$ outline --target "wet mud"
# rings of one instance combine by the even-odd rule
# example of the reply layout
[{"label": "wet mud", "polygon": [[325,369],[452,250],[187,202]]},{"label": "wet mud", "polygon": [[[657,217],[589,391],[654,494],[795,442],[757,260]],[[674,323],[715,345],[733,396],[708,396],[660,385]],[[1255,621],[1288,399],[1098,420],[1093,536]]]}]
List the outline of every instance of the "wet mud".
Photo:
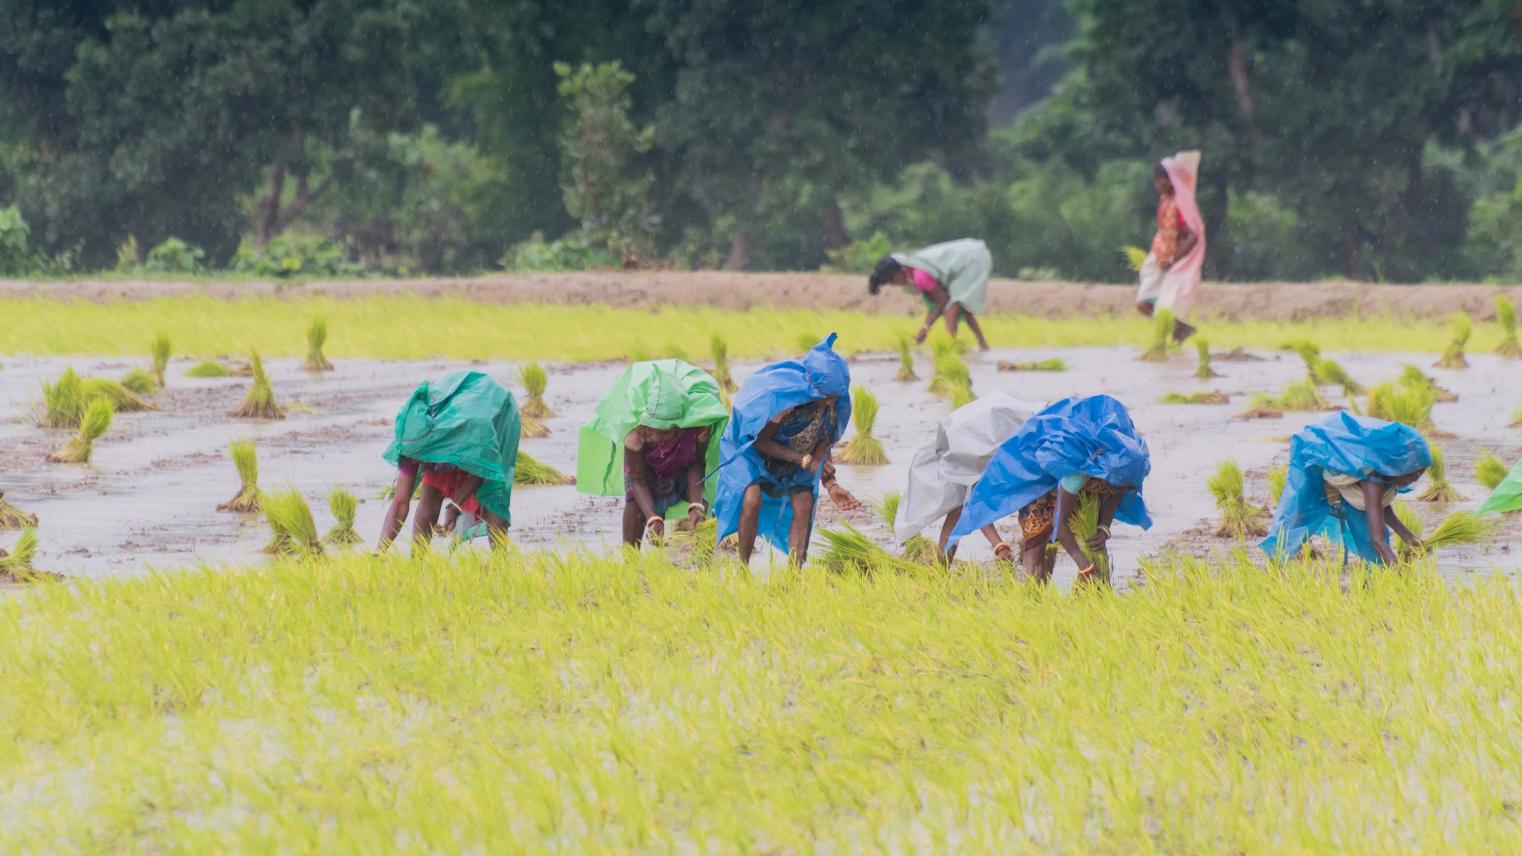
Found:
[{"label": "wet mud", "polygon": [[[4,359],[0,374],[0,483],[9,501],[40,516],[38,566],[76,577],[99,578],[186,566],[259,563],[267,532],[262,516],[217,512],[240,486],[226,449],[234,439],[251,438],[258,446],[261,486],[266,490],[296,488],[308,498],[321,529],[332,523],[325,499],[330,488],[341,484],[361,498],[356,526],[367,542],[374,540],[385,504],[379,497],[394,477],[381,458],[396,410],[419,381],[463,366],[446,362],[341,361],[334,372],[309,375],[296,360],[271,360],[268,365],[277,399],[292,408],[287,419],[260,423],[227,417],[248,390],[248,378],[196,379],[183,375],[191,361],[174,361],[157,412],[120,414],[89,465],[50,464],[45,459],[69,434],[35,426],[42,384],[70,366],[87,375],[118,377],[138,364],[131,360],[17,358]],[[1151,448],[1154,467],[1145,492],[1156,523],[1148,533],[1119,525],[1112,540],[1118,584],[1127,584],[1147,557],[1168,549],[1202,557],[1229,553],[1238,546],[1212,534],[1215,514],[1205,482],[1219,461],[1234,457],[1246,473],[1248,498],[1265,503],[1268,469],[1286,459],[1288,436],[1321,413],[1288,413],[1278,419],[1237,419],[1253,392],[1277,392],[1304,373],[1298,356],[1254,351],[1258,361],[1217,361],[1218,379],[1194,380],[1192,356],[1178,355],[1165,364],[1135,362],[1131,348],[1089,349],[1002,350],[968,356],[975,391],[1001,390],[1027,399],[1052,400],[1069,395],[1108,393],[1127,403]],[[1447,506],[1413,502],[1431,528],[1449,511],[1476,506],[1486,493],[1474,480],[1473,463],[1482,448],[1510,462],[1522,454],[1522,430],[1506,425],[1518,402],[1517,364],[1472,354],[1468,371],[1431,369],[1432,357],[1331,353],[1356,378],[1367,384],[1397,376],[1403,363],[1419,364],[1460,400],[1436,405],[1435,422],[1454,439],[1443,440],[1450,480],[1468,500]],[[908,462],[950,406],[926,390],[930,360],[920,357],[921,382],[896,382],[896,357],[863,354],[852,360],[853,382],[872,388],[882,404],[876,430],[892,462],[882,467],[841,466],[841,482],[869,506],[902,486]],[[585,496],[568,486],[517,488],[513,498],[513,539],[528,548],[616,550],[622,498]],[[577,430],[623,365],[551,365],[547,401],[558,415],[547,420],[551,436],[523,441],[524,450],[567,473],[574,473]],[[1522,520],[1511,516],[1488,545],[1445,551],[1437,562],[1449,577],[1522,570],[1522,560],[1507,544],[1522,537]],[[818,528],[849,522],[887,545],[890,531],[871,508],[842,513],[822,499]],[[1164,393],[1212,391],[1228,394],[1226,405],[1163,405]],[[999,372],[998,361],[1026,362],[1052,357],[1067,361],[1067,372]],[[521,394],[513,363],[473,364]],[[970,538],[960,558],[990,560],[987,544]],[[1075,571],[1062,559],[1056,574],[1064,586]],[[741,380],[759,364],[736,363],[734,376]],[[10,544],[16,533],[0,531],[0,549]]]}]

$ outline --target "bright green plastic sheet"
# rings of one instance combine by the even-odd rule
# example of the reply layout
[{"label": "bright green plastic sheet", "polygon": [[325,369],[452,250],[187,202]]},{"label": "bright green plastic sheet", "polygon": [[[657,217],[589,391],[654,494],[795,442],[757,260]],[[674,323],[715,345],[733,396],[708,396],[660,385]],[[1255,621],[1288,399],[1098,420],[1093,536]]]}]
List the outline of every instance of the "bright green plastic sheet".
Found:
[{"label": "bright green plastic sheet", "polygon": [[[639,425],[656,429],[712,427],[706,451],[706,469],[711,473],[718,465],[719,440],[729,416],[716,381],[708,372],[681,360],[667,359],[633,363],[622,373],[596,407],[595,416],[580,430],[577,460],[577,487],[580,492],[595,495],[624,496],[626,489],[623,466],[624,440]],[[686,514],[686,503],[678,503],[667,511],[669,518]],[[712,507],[716,480],[710,479],[705,485],[705,496]]]},{"label": "bright green plastic sheet", "polygon": [[1518,460],[1506,478],[1502,481],[1477,511],[1482,514],[1508,512],[1522,510],[1522,460]]},{"label": "bright green plastic sheet", "polygon": [[518,407],[511,393],[482,372],[462,371],[420,384],[396,416],[393,442],[384,453],[385,460],[396,466],[402,456],[422,462],[451,465],[484,479],[475,496],[482,506],[510,522],[510,503],[521,425]]}]

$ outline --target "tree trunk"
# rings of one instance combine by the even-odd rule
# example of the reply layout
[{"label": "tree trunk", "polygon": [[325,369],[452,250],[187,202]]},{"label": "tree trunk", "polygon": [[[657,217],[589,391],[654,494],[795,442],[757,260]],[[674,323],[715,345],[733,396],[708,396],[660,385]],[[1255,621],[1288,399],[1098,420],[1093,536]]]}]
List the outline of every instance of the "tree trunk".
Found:
[{"label": "tree trunk", "polygon": [[1228,37],[1228,72],[1233,88],[1238,109],[1247,128],[1250,142],[1256,147],[1262,144],[1262,135],[1256,124],[1256,104],[1253,96],[1247,71],[1247,52],[1240,24],[1234,12],[1228,9],[1223,9],[1222,15]]},{"label": "tree trunk", "polygon": [[732,234],[729,252],[723,266],[723,270],[744,270],[749,267],[751,252],[751,239],[749,233],[743,230],[738,230]]},{"label": "tree trunk", "polygon": [[277,165],[272,167],[264,196],[259,205],[259,214],[255,230],[256,243],[261,247],[266,246],[273,236],[279,231],[277,227],[280,217],[280,204],[286,176],[285,166]]},{"label": "tree trunk", "polygon": [[1205,207],[1201,214],[1205,227],[1207,245],[1204,263],[1204,274],[1211,279],[1221,279],[1228,273],[1223,262],[1226,257],[1230,239],[1228,230],[1230,190],[1229,182],[1223,179],[1214,184],[1220,190],[1204,197]]},{"label": "tree trunk", "polygon": [[824,246],[826,250],[838,249],[847,245],[850,240],[844,221],[843,214],[836,198],[832,196],[827,202],[823,212],[823,221],[822,225]]}]

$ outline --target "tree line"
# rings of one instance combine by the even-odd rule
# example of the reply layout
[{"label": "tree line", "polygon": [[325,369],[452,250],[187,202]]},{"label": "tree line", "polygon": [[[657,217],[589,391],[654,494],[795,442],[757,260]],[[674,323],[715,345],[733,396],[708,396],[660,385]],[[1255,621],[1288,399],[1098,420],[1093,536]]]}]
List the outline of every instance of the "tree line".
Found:
[{"label": "tree line", "polygon": [[1351,277],[1393,281],[1522,276],[1522,2],[1480,1],[1209,0],[510,0],[97,0],[72,4],[0,1],[0,273],[11,275],[121,269],[171,272],[229,268],[269,276],[436,273],[657,265],[744,269],[861,269],[885,249],[972,235],[989,241],[1000,275],[1126,280],[1122,247],[1149,238],[1152,163],[1179,148],[1202,149],[1201,200],[1211,238],[1208,274],[1227,279]]}]

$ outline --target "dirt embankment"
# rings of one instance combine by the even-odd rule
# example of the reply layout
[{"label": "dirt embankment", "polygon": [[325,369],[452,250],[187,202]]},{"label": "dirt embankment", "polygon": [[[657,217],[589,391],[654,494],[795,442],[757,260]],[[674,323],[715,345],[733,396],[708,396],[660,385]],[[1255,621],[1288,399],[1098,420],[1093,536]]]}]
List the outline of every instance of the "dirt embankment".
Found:
[{"label": "dirt embankment", "polygon": [[[62,282],[0,281],[0,297],[48,297],[94,301],[131,300],[202,294],[224,299],[257,295],[347,298],[411,293],[427,297],[454,297],[489,302],[597,303],[634,308],[667,305],[704,305],[730,309],[772,306],[904,313],[913,309],[915,300],[897,289],[873,299],[867,292],[865,276],[812,273],[749,273],[650,271],[535,274],[497,274],[479,277],[394,280],[205,283],[105,279]],[[1222,320],[1260,319],[1293,320],[1319,316],[1372,315],[1435,317],[1462,309],[1481,321],[1494,319],[1493,295],[1505,290],[1522,303],[1522,287],[1473,284],[1382,285],[1335,281],[1310,283],[1206,283],[1197,304],[1198,314]],[[1076,283],[993,280],[990,289],[990,311],[1046,316],[1101,315],[1132,312],[1133,286]]]}]

